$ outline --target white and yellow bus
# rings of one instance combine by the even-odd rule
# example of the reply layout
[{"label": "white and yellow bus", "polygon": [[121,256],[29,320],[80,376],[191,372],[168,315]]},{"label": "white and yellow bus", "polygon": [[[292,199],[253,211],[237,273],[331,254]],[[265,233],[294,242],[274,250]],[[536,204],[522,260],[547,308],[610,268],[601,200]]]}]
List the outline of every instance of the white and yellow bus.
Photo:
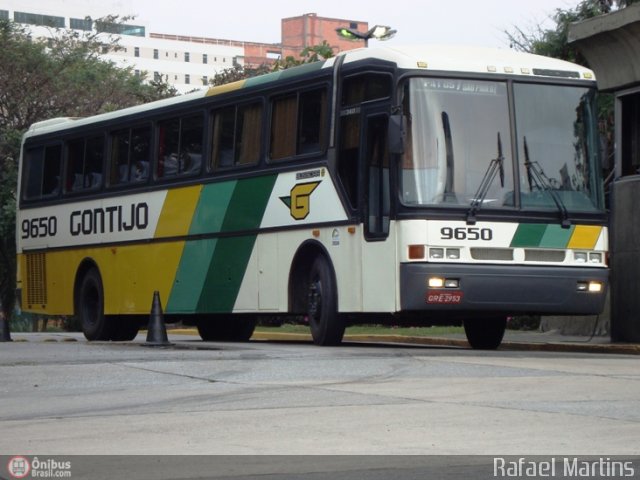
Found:
[{"label": "white and yellow bus", "polygon": [[203,340],[248,340],[260,316],[291,316],[309,323],[315,344],[340,344],[346,325],[360,322],[430,324],[464,324],[469,342],[474,348],[495,348],[500,344],[508,316],[526,314],[596,314],[602,310],[608,282],[606,214],[603,201],[593,73],[579,65],[511,51],[465,48],[415,47],[362,49],[346,52],[335,58],[159,102],[82,119],[54,119],[33,125],[23,138],[17,219],[18,285],[23,310],[35,313],[78,316],[88,340],[131,340],[148,318],[154,290],[159,292],[167,319],[197,325]]}]

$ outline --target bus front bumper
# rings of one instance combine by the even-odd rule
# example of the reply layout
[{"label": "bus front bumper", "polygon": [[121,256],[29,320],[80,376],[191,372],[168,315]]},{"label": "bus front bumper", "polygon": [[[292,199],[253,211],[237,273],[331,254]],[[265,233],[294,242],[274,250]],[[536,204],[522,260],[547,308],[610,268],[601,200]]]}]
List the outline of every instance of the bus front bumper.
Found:
[{"label": "bus front bumper", "polygon": [[[412,263],[400,265],[400,298],[402,311],[416,311],[425,310],[445,312],[473,312],[482,313],[583,315],[600,314],[604,308],[609,272],[607,268],[584,268],[510,265],[474,265]],[[430,279],[435,286],[429,287]]]}]

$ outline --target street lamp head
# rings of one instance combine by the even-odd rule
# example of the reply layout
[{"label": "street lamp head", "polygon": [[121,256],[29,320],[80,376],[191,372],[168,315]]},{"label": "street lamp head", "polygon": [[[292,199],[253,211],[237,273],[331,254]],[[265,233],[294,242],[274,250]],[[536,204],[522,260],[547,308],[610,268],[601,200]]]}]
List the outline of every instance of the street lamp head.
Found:
[{"label": "street lamp head", "polygon": [[364,33],[359,32],[353,29],[344,27],[339,27],[341,28],[336,28],[336,31],[340,37],[342,37],[348,40],[366,40],[368,36],[366,36],[368,32]]},{"label": "street lamp head", "polygon": [[376,25],[370,29],[367,33],[367,38],[374,38],[382,41],[390,39],[398,32],[392,29],[388,26]]},{"label": "street lamp head", "polygon": [[368,40],[372,38],[382,41],[392,38],[397,32],[397,31],[388,26],[376,25],[366,32],[360,32],[354,29],[344,27],[336,28],[336,31],[340,37],[350,40],[364,40],[367,47],[368,43]]}]

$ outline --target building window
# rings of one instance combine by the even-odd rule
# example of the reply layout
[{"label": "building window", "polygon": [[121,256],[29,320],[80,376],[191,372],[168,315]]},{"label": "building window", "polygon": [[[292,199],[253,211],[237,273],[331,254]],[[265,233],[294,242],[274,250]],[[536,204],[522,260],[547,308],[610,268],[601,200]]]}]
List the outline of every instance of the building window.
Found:
[{"label": "building window", "polygon": [[96,31],[100,33],[108,33],[124,35],[136,36],[145,37],[145,27],[136,25],[119,24],[110,22],[98,21],[96,23]]},{"label": "building window", "polygon": [[16,11],[14,14],[14,21],[17,23],[58,28],[65,28],[65,18],[56,16],[45,15]]},{"label": "building window", "polygon": [[185,74],[185,84],[190,84],[190,76],[189,74]]},{"label": "building window", "polygon": [[84,19],[70,18],[70,28],[76,30],[91,31],[93,22],[89,17]]},{"label": "building window", "polygon": [[350,22],[350,28],[353,29],[357,29],[358,27],[358,23],[356,22]]},{"label": "building window", "polygon": [[189,52],[185,52],[184,55],[184,61],[186,62],[190,62],[190,54]]},{"label": "building window", "polygon": [[155,59],[159,59],[159,51],[158,49],[154,49],[153,54],[153,58]]},{"label": "building window", "polygon": [[203,86],[207,86],[209,82],[208,80],[208,76],[203,76],[202,78]]},{"label": "building window", "polygon": [[140,48],[138,47],[134,47],[134,56],[136,57],[140,57]]},{"label": "building window", "polygon": [[202,63],[204,64],[208,64],[208,56],[207,54],[203,54],[202,57]]},{"label": "building window", "polygon": [[0,10],[0,20],[8,20],[9,18],[9,11],[5,10]]},{"label": "building window", "polygon": [[155,71],[154,74],[154,81],[158,82],[161,81],[161,76],[159,72]]}]

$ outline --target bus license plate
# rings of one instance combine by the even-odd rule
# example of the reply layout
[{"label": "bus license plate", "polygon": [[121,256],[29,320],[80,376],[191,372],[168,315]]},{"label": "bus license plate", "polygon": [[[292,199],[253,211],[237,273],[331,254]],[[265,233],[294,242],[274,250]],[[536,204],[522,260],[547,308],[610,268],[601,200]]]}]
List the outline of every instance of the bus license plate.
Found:
[{"label": "bus license plate", "polygon": [[451,291],[440,290],[436,291],[428,291],[426,294],[426,303],[431,304],[458,304],[462,302],[463,292],[461,291]]}]

